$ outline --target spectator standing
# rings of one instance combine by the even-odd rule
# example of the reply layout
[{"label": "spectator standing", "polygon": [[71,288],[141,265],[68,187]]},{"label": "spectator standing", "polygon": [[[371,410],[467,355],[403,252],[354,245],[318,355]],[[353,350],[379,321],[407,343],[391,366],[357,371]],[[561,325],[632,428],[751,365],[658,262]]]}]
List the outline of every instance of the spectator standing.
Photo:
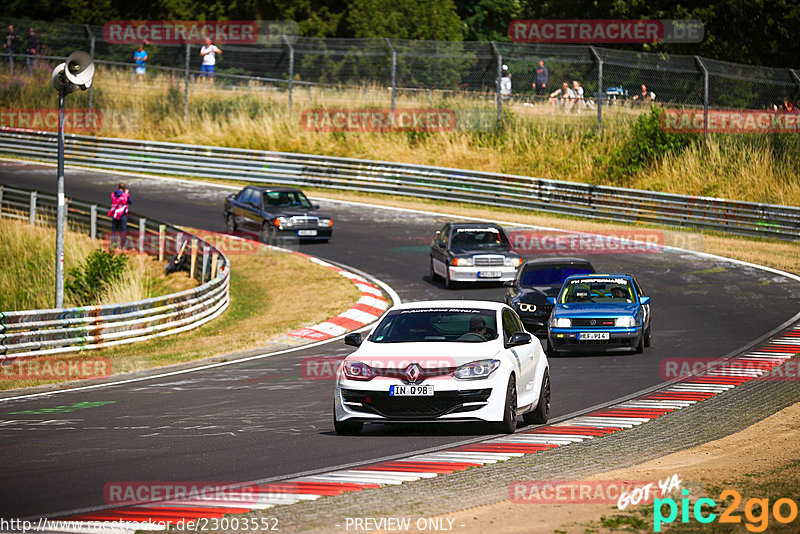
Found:
[{"label": "spectator standing", "polygon": [[205,45],[201,47],[200,54],[202,59],[201,74],[201,81],[205,78],[209,80],[213,85],[214,81],[214,73],[216,60],[215,56],[218,52],[221,56],[222,52],[217,46],[215,46],[210,38],[205,38]]},{"label": "spectator standing", "polygon": [[500,92],[503,97],[510,97],[512,90],[511,78],[511,74],[507,65],[502,65],[501,71],[500,86]]},{"label": "spectator standing", "polygon": [[548,81],[549,76],[549,72],[547,68],[544,64],[543,60],[539,60],[539,68],[536,70],[534,80],[533,87],[534,87],[536,96],[546,96],[546,88]]},{"label": "spectator standing", "polygon": [[28,41],[26,51],[27,56],[26,60],[28,68],[35,67],[37,62],[37,57],[41,52],[41,42],[39,37],[33,28],[29,28]]},{"label": "spectator standing", "polygon": [[4,49],[8,57],[9,63],[13,71],[14,58],[13,56],[17,53],[18,49],[19,38],[17,33],[15,31],[13,25],[9,25],[8,28],[4,43]]},{"label": "spectator standing", "polygon": [[134,52],[133,57],[135,65],[135,71],[138,76],[140,81],[144,81],[144,77],[146,70],[146,62],[149,57],[147,53],[144,49],[144,44],[140,44],[137,50]]},{"label": "spectator standing", "polygon": [[577,109],[577,113],[581,114],[585,105],[584,94],[584,89],[581,85],[577,80],[572,80],[573,87],[572,89],[574,94],[575,102]]},{"label": "spectator standing", "polygon": [[115,242],[117,242],[119,247],[124,249],[126,240],[128,207],[131,203],[130,193],[123,181],[118,184],[118,189],[111,193],[112,206],[107,215],[112,218],[112,232],[109,247],[113,252]]}]

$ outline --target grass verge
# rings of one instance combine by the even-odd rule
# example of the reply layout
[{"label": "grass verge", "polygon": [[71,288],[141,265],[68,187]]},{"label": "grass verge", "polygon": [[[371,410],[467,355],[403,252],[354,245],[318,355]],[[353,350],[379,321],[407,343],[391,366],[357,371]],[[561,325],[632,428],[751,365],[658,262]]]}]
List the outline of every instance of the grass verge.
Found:
[{"label": "grass verge", "polygon": [[[262,346],[269,340],[305,325],[323,321],[349,308],[360,296],[358,289],[345,278],[328,269],[295,255],[270,250],[265,247],[258,247],[255,253],[237,256],[231,260],[231,305],[220,317],[198,328],[181,334],[124,346],[83,352],[80,357],[91,358],[108,358],[114,374],[170,365]],[[10,389],[40,385],[51,382],[38,380],[2,380],[0,389]]]},{"label": "grass verge", "polygon": [[[696,134],[665,134],[656,120],[648,121],[649,107],[605,106],[602,134],[596,133],[596,116],[588,111],[582,114],[558,112],[546,104],[527,106],[518,103],[506,105],[502,124],[495,126],[493,100],[478,95],[430,96],[423,93],[400,93],[397,108],[431,108],[452,110],[465,125],[452,131],[391,132],[314,132],[302,123],[302,111],[311,108],[386,108],[389,101],[385,88],[316,88],[295,90],[293,113],[288,111],[286,93],[269,86],[227,87],[221,78],[216,87],[193,85],[189,97],[188,120],[183,121],[183,85],[167,76],[149,76],[145,82],[132,82],[129,71],[100,66],[94,82],[94,107],[103,113],[98,135],[232,147],[319,154],[426,164],[704,196],[710,196],[796,206],[800,197],[800,136],[789,134],[712,134],[705,143]],[[46,108],[54,106],[48,70],[44,69],[34,75],[10,80],[0,71],[0,106],[11,108]],[[69,107],[88,108],[88,95],[84,92],[70,95]]]},{"label": "grass verge", "polygon": [[[54,303],[55,271],[55,229],[44,226],[32,225],[20,220],[3,218],[0,227],[0,253],[5,258],[4,267],[0,272],[0,310],[7,311],[42,309],[51,309]],[[119,280],[102,290],[93,304],[109,304],[139,300],[182,290],[195,285],[187,279],[181,281],[178,277],[165,278],[163,271],[151,258],[138,255],[128,255],[128,260]],[[84,234],[67,230],[65,234],[65,276],[68,280],[70,269],[80,267],[92,251],[105,247],[102,241],[92,239]],[[65,294],[65,303],[67,307],[85,304],[76,302],[68,290]]]}]

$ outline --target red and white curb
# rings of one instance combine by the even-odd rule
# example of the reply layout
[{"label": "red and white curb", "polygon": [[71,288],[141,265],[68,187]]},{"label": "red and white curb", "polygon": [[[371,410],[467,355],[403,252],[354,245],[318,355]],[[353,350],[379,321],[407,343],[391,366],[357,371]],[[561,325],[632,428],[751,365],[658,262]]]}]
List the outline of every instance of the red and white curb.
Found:
[{"label": "red and white curb", "polygon": [[351,308],[339,315],[320,323],[302,328],[288,334],[288,336],[309,340],[320,341],[333,338],[350,331],[359,329],[373,322],[382,315],[390,305],[380,288],[361,276],[331,264],[321,259],[297,252],[292,253],[304,257],[317,264],[330,269],[347,278],[361,291],[361,297]]},{"label": "red and white curb", "polygon": [[642,424],[666,414],[690,406],[764,375],[800,353],[800,323],[796,323],[750,350],[725,361],[724,367],[678,381],[653,392],[561,422],[542,426],[515,434],[460,446],[446,450],[415,455],[411,457],[307,476],[276,483],[246,485],[248,491],[237,494],[235,490],[226,493],[224,500],[202,499],[171,500],[87,513],[61,519],[83,523],[85,528],[73,527],[69,532],[90,532],[100,522],[114,521],[119,534],[129,534],[135,529],[152,529],[162,523],[194,520],[202,518],[221,518],[228,514],[240,514],[322,497],[398,484],[486,465],[607,435]]}]

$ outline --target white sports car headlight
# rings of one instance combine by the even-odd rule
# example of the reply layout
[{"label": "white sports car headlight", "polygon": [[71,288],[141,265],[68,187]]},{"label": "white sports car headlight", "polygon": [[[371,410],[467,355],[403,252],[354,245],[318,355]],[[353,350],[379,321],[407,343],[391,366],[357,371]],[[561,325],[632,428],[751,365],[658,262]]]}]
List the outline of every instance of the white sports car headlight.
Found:
[{"label": "white sports car headlight", "polygon": [[627,317],[619,317],[615,319],[615,327],[632,327],[636,326],[636,320],[632,315]]},{"label": "white sports car headlight", "polygon": [[551,326],[558,328],[571,328],[571,319],[567,318],[562,318],[558,317],[560,318],[555,318],[551,319]]},{"label": "white sports car headlight", "polygon": [[499,367],[501,361],[493,359],[473,362],[460,366],[454,373],[454,377],[458,379],[478,379],[487,378],[495,370]]},{"label": "white sports car headlight", "polygon": [[374,377],[374,373],[371,367],[365,363],[356,361],[349,361],[344,363],[343,370],[346,378],[353,380],[362,380],[366,381],[370,380]]}]

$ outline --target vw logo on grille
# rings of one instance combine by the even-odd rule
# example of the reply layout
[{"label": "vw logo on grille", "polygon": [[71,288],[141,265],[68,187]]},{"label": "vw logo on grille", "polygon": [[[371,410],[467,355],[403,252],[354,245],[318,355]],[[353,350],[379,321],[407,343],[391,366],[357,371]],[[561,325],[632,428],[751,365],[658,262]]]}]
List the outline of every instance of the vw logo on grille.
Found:
[{"label": "vw logo on grille", "polygon": [[594,326],[595,324],[596,326],[596,321],[597,320],[594,319],[590,320],[590,325]]},{"label": "vw logo on grille", "polygon": [[405,370],[404,373],[409,382],[414,383],[419,379],[422,370],[418,364],[414,363],[409,365]]}]

